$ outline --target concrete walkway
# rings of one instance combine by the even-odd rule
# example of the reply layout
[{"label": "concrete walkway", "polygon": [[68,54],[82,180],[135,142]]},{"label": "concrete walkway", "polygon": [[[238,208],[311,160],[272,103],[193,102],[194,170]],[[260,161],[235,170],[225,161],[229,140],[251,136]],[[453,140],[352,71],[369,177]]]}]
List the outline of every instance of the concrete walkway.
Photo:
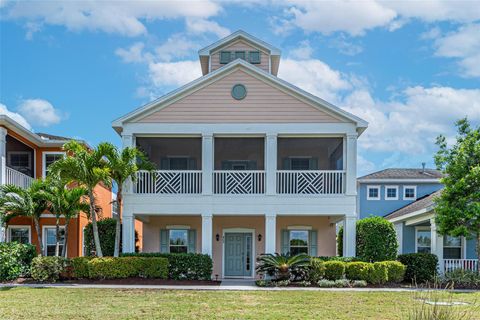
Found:
[{"label": "concrete walkway", "polygon": [[[93,289],[149,289],[172,290],[194,290],[217,291],[311,291],[364,292],[409,292],[434,290],[439,291],[445,289],[429,289],[407,288],[323,288],[301,287],[266,287],[257,287],[252,281],[250,284],[246,283],[239,283],[236,281],[231,281],[227,280],[226,283],[219,286],[191,286],[157,285],[117,285],[83,284],[65,284],[61,283],[49,284],[0,284],[0,288],[24,287],[33,288],[58,288]],[[467,293],[480,292],[479,290],[467,290],[453,290],[454,292]]]}]

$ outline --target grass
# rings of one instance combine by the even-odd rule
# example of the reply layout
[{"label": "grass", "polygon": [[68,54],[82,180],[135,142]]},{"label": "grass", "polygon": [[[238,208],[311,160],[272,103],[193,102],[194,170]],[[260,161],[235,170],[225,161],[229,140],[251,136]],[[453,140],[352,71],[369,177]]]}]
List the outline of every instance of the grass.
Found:
[{"label": "grass", "polygon": [[[0,319],[100,319],[104,320],[137,319],[284,319],[303,319],[307,318],[330,319],[397,319],[406,317],[413,304],[420,303],[413,293],[405,292],[343,292],[321,291],[204,291],[87,289],[47,288],[5,288],[0,291]],[[475,302],[480,301],[480,292],[474,293],[456,293],[452,295],[455,301],[470,302],[470,306],[447,307],[452,308],[478,308]]]}]

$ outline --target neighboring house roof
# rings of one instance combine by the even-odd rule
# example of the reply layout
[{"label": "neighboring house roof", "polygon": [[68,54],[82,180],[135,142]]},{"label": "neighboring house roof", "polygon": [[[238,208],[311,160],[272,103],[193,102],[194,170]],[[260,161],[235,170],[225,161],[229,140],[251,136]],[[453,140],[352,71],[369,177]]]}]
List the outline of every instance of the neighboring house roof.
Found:
[{"label": "neighboring house roof", "polygon": [[388,182],[395,180],[401,181],[402,180],[408,181],[419,180],[424,180],[439,181],[440,178],[442,178],[442,173],[438,170],[434,169],[410,168],[389,168],[363,176],[357,179],[360,182],[379,182],[383,181]]},{"label": "neighboring house roof", "polygon": [[235,70],[240,69],[247,71],[266,82],[283,89],[290,94],[295,95],[310,102],[314,106],[321,110],[356,124],[359,135],[367,128],[368,124],[366,121],[326,101],[307,92],[245,61],[240,58],[230,63],[171,92],[113,121],[112,124],[113,128],[120,134],[122,130],[123,123],[133,120],[153,110],[158,110],[168,106],[170,101],[175,100],[188,95],[200,89],[224,75]]},{"label": "neighboring house roof", "polygon": [[440,195],[442,190],[439,190],[420,198],[413,202],[395,211],[384,216],[388,220],[397,219],[409,215],[416,213],[423,213],[432,210],[434,206],[434,198]]},{"label": "neighboring house roof", "polygon": [[46,133],[35,133],[44,139],[49,140],[71,140],[74,138],[60,136],[48,134]]}]

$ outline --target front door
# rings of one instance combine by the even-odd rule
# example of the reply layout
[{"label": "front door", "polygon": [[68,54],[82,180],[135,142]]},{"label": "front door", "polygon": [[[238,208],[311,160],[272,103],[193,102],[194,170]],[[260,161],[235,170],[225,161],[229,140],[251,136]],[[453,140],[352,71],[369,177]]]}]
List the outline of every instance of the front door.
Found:
[{"label": "front door", "polygon": [[224,277],[251,277],[253,265],[252,262],[252,233],[242,233],[237,232],[233,233],[225,233],[225,242]]}]

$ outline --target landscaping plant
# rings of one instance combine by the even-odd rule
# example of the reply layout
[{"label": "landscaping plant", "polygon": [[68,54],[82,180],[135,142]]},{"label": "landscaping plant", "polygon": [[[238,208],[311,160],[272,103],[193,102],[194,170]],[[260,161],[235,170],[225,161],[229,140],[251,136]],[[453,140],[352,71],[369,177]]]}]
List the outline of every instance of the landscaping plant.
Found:
[{"label": "landscaping plant", "polygon": [[6,243],[0,243],[0,281],[7,281],[14,280],[20,277],[25,277],[30,275],[30,265],[32,260],[36,255],[36,251],[35,246],[28,244],[23,244],[15,242],[10,242]]},{"label": "landscaping plant", "polygon": [[327,261],[324,263],[325,269],[325,279],[334,281],[343,278],[343,277],[345,273],[345,263],[340,261]]},{"label": "landscaping plant", "polygon": [[306,270],[310,265],[310,257],[305,254],[300,254],[293,256],[281,254],[275,253],[277,254],[266,254],[260,255],[257,259],[257,265],[256,269],[259,274],[265,274],[271,277],[274,277],[275,280],[290,280],[298,271],[300,269]]},{"label": "landscaping plant", "polygon": [[403,254],[398,256],[397,260],[406,266],[405,276],[405,280],[411,281],[415,283],[421,283],[431,281],[433,280],[437,273],[438,263],[438,258],[436,255],[428,253],[411,253],[409,254]]},{"label": "landscaping plant", "polygon": [[[101,245],[102,253],[106,256],[114,256],[115,237],[116,223],[116,219],[112,218],[105,218],[97,221],[97,227],[99,238]],[[85,254],[88,256],[92,256],[95,250],[95,246],[93,228],[93,223],[91,222],[86,225],[84,230],[85,244]]]},{"label": "landscaping plant", "polygon": [[49,256],[45,257],[39,256],[32,259],[31,269],[31,273],[32,279],[42,282],[55,282],[59,279],[61,274],[66,272],[66,269],[68,265],[68,260],[62,257]]}]

